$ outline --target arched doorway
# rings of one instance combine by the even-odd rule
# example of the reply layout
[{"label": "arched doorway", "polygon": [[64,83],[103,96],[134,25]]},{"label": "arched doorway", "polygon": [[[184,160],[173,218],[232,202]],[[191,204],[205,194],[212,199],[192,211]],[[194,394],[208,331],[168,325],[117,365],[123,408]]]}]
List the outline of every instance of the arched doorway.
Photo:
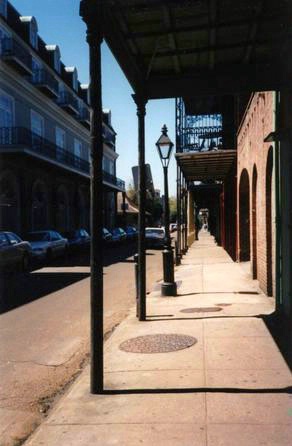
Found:
[{"label": "arched doorway", "polygon": [[253,169],[252,184],[252,273],[253,279],[257,279],[257,179],[258,177],[256,165],[255,164]]},{"label": "arched doorway", "polygon": [[272,223],[272,189],[273,167],[273,149],[271,146],[268,153],[266,169],[266,256],[267,274],[266,278],[267,282],[267,295],[272,297],[273,293],[273,246]]},{"label": "arched doorway", "polygon": [[250,261],[250,194],[249,177],[248,173],[246,169],[244,169],[241,174],[240,180],[239,191],[239,234],[240,250],[239,261]]},{"label": "arched doorway", "polygon": [[8,172],[4,172],[0,177],[0,229],[9,231],[20,232],[20,214],[19,191],[19,187],[17,179],[14,174]]},{"label": "arched doorway", "polygon": [[47,189],[45,185],[42,181],[37,180],[34,184],[32,190],[32,230],[38,230],[47,229],[47,225],[48,221],[47,222],[48,210],[48,202]]},{"label": "arched doorway", "polygon": [[56,230],[60,232],[66,231],[70,229],[69,226],[69,199],[67,190],[64,186],[60,186],[57,191],[56,198]]}]

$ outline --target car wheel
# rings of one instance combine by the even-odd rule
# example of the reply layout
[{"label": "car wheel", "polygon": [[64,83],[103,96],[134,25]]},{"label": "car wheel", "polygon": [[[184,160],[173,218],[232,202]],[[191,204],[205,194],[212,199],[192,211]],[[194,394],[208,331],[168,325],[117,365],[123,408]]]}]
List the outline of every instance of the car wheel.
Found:
[{"label": "car wheel", "polygon": [[22,261],[22,271],[25,272],[28,270],[29,266],[29,258],[28,254],[24,254]]}]

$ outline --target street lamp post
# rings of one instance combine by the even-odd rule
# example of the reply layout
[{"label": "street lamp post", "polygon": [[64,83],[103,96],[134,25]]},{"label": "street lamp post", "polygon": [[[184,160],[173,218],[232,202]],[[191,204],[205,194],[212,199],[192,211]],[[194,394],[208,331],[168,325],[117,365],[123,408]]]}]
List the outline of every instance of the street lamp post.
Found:
[{"label": "street lamp post", "polygon": [[164,209],[165,239],[165,248],[163,251],[163,271],[164,277],[161,289],[162,296],[176,296],[177,292],[177,286],[174,280],[174,262],[169,229],[169,205],[168,182],[168,166],[173,148],[173,144],[167,134],[167,128],[165,124],[162,129],[162,133],[156,144],[159,156],[163,167],[164,177],[164,200],[165,204]]}]

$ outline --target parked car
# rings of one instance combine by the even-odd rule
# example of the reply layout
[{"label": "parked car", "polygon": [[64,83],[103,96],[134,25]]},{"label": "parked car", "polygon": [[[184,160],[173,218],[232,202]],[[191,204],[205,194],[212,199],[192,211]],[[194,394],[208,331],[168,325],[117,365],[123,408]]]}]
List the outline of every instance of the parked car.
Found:
[{"label": "parked car", "polygon": [[165,230],[164,228],[150,227],[146,227],[145,232],[146,246],[149,248],[163,248],[165,244]]},{"label": "parked car", "polygon": [[127,226],[125,229],[125,230],[127,237],[128,240],[136,240],[138,236],[138,233],[136,228],[132,226]]},{"label": "parked car", "polygon": [[31,257],[32,252],[32,248],[29,242],[23,240],[18,236],[14,233],[10,232],[2,231],[0,233],[0,270],[8,270],[17,268],[21,268],[22,271],[26,271],[28,269]]},{"label": "parked car", "polygon": [[127,239],[127,235],[125,231],[121,228],[115,228],[111,230],[112,238],[112,240],[114,243],[121,242],[125,241]]},{"label": "parked car", "polygon": [[67,238],[62,237],[58,232],[51,230],[45,230],[43,231],[38,231],[30,232],[27,237],[32,247],[32,251],[34,256],[40,258],[44,258],[48,261],[55,257],[62,255],[66,253],[68,248],[68,242]]},{"label": "parked car", "polygon": [[62,233],[62,236],[68,240],[68,244],[69,248],[73,250],[76,249],[80,249],[89,247],[91,238],[87,231],[86,230],[81,228],[76,230],[68,231]]},{"label": "parked car", "polygon": [[109,243],[112,242],[112,235],[110,231],[108,229],[104,228],[103,229],[103,240],[105,243]]}]

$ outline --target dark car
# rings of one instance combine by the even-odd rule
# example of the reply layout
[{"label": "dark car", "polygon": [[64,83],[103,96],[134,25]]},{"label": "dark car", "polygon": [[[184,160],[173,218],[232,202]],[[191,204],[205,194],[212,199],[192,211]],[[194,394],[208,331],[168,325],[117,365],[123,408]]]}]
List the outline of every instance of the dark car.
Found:
[{"label": "dark car", "polygon": [[34,256],[40,258],[38,259],[44,258],[48,261],[55,257],[62,255],[66,253],[68,249],[68,242],[67,238],[62,237],[58,232],[51,230],[40,231],[30,232],[27,237],[32,247],[32,251]]},{"label": "dark car", "polygon": [[146,245],[149,248],[163,248],[165,244],[166,240],[165,239],[165,229],[163,228],[152,227],[148,227],[145,229],[145,233]]},{"label": "dark car", "polygon": [[0,269],[2,270],[18,268],[21,268],[22,271],[26,271],[28,269],[31,257],[32,252],[32,248],[29,242],[23,240],[15,234],[11,232],[0,232]]},{"label": "dark car", "polygon": [[122,242],[126,240],[127,236],[126,232],[121,228],[115,228],[111,230],[112,238],[113,243]]},{"label": "dark car", "polygon": [[127,237],[128,240],[136,240],[138,235],[137,229],[135,227],[131,226],[127,226],[125,229],[125,230]]},{"label": "dark car", "polygon": [[111,232],[108,229],[104,228],[103,229],[103,239],[104,243],[108,243],[112,242],[112,236]]},{"label": "dark car", "polygon": [[81,228],[76,230],[68,231],[62,233],[62,236],[68,240],[68,245],[70,249],[74,250],[81,249],[85,249],[89,247],[91,238],[87,231],[86,230]]}]

